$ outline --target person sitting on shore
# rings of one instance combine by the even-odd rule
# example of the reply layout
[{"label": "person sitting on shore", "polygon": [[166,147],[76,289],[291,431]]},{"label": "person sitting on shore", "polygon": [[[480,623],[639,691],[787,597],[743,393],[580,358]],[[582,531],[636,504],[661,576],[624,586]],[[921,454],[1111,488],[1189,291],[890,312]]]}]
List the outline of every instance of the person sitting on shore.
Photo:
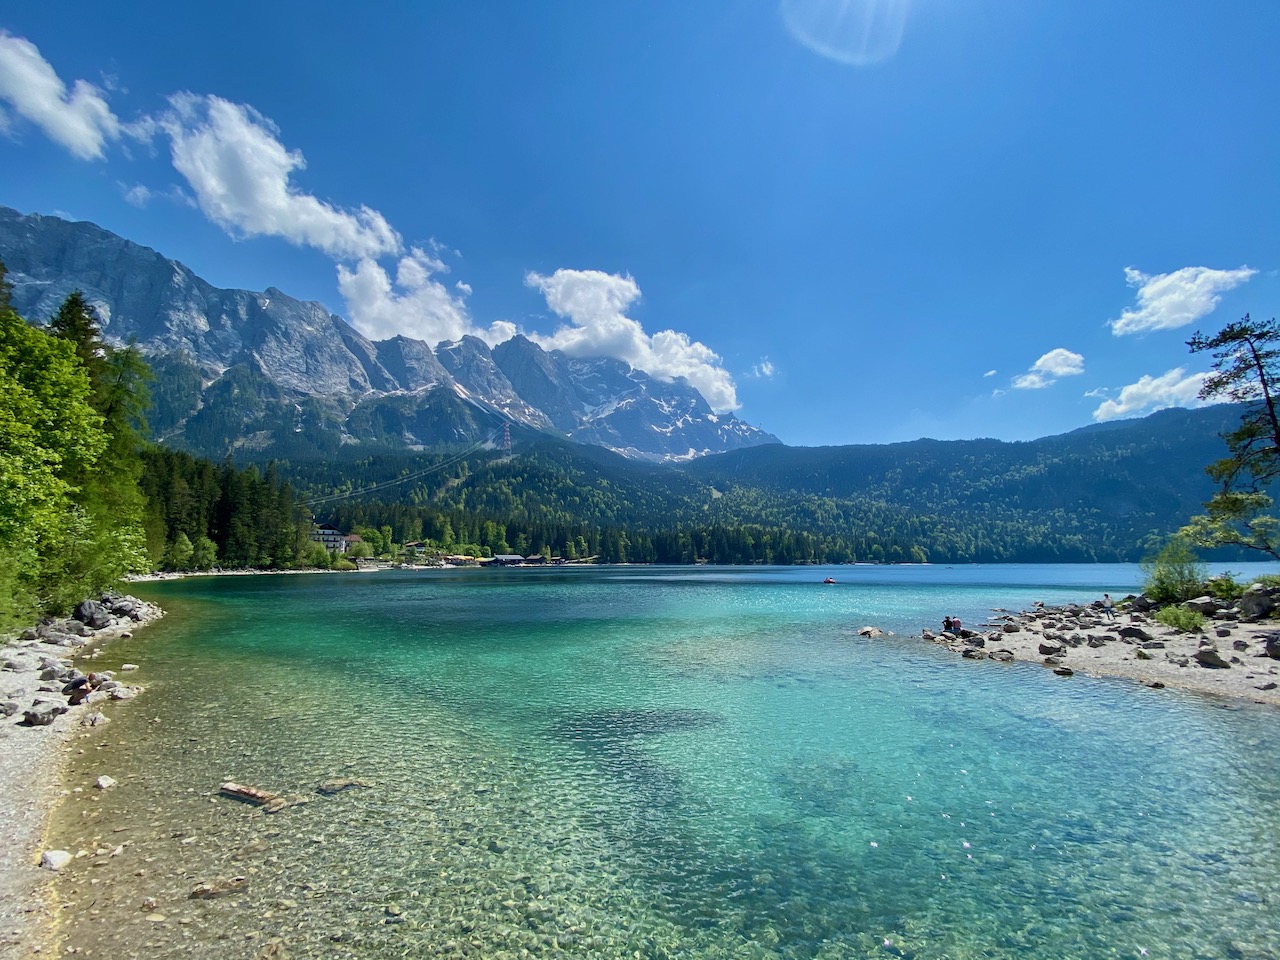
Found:
[{"label": "person sitting on shore", "polygon": [[942,624],[943,632],[953,632],[953,620],[949,615],[944,617]]},{"label": "person sitting on shore", "polygon": [[962,623],[959,617],[951,617],[952,631],[957,634],[961,633],[962,629]]}]

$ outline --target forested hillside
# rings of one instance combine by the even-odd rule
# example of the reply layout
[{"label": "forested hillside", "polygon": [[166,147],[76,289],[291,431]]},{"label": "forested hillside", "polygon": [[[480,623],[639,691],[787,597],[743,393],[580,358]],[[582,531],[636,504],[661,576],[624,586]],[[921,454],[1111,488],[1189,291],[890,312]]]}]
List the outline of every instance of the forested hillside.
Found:
[{"label": "forested hillside", "polygon": [[[390,525],[398,539],[441,541],[445,521],[453,542],[564,556],[586,553],[618,560],[621,539],[626,559],[666,562],[1038,561],[1134,561],[1183,524],[1214,489],[1203,468],[1221,453],[1220,432],[1239,420],[1239,407],[1223,406],[1192,411],[1171,409],[1144,419],[1093,427],[1028,443],[926,440],[883,446],[800,448],[770,445],[702,459],[677,469],[633,463],[602,450],[546,441],[521,446],[510,459],[482,451],[453,463],[442,455],[413,457],[401,453],[279,466],[311,495],[316,515],[340,525]],[[366,497],[349,495],[394,480]]]}]

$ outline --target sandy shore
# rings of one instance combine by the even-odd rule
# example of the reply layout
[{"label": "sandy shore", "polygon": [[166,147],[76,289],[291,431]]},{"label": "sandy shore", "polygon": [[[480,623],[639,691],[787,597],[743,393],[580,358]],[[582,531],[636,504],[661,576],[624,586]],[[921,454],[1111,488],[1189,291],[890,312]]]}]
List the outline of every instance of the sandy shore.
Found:
[{"label": "sandy shore", "polygon": [[1101,609],[1086,604],[1018,612],[996,610],[988,622],[975,627],[968,638],[945,633],[939,627],[922,630],[923,637],[972,659],[1009,660],[1001,651],[1008,651],[1014,661],[1040,663],[1068,677],[1073,674],[1125,678],[1152,687],[1175,688],[1208,695],[1280,706],[1280,660],[1267,655],[1267,639],[1280,635],[1280,621],[1247,622],[1229,617],[1208,620],[1202,632],[1184,633],[1162,625],[1144,613],[1117,610],[1114,620],[1108,620]]},{"label": "sandy shore", "polygon": [[[98,721],[100,703],[110,699],[128,699],[140,690],[106,674],[93,680],[104,684],[72,707],[62,690],[81,668],[90,671],[93,652],[112,639],[123,636],[162,615],[160,608],[131,598],[120,598],[137,604],[132,615],[110,615],[108,624],[95,631],[76,621],[55,621],[0,645],[0,704],[8,705],[0,719],[0,960],[32,955],[52,931],[52,914],[43,896],[52,873],[39,866],[49,814],[65,792],[62,786],[62,772],[71,741],[84,726]],[[26,714],[41,702],[66,711],[53,717],[51,723],[30,725]]]}]

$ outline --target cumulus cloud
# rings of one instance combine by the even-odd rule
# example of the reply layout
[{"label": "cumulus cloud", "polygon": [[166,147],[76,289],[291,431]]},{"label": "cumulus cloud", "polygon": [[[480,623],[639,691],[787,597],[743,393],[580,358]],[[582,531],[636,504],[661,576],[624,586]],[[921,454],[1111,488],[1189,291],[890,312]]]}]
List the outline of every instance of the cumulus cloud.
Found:
[{"label": "cumulus cloud", "polygon": [[276,125],[251,107],[215,97],[179,94],[170,98],[171,109],[157,120],[159,128],[170,138],[173,165],[191,186],[200,209],[219,227],[248,236],[277,236],[297,245],[313,246],[336,258],[363,259],[401,252],[401,238],[380,213],[364,206],[353,212],[339,209],[299,190],[290,180],[294,171],[306,168],[301,152],[287,150],[279,140]]},{"label": "cumulus cloud", "polygon": [[[0,97],[19,115],[38,126],[50,138],[81,159],[99,159],[103,157],[105,144],[120,137],[121,124],[108,105],[102,90],[83,80],[77,80],[69,91],[54,69],[41,55],[37,47],[27,40],[0,30]],[[12,125],[7,116],[0,127],[11,131]]]},{"label": "cumulus cloud", "polygon": [[479,336],[492,346],[515,335],[515,326],[507,321],[497,321],[485,330],[474,326],[465,302],[454,294],[435,276],[448,270],[446,264],[415,246],[397,262],[394,280],[383,267],[370,258],[362,258],[353,269],[340,264],[337,268],[339,291],[345,299],[353,326],[370,339],[381,340],[400,335],[425,341],[433,346],[443,340],[455,340],[467,335]]},{"label": "cumulus cloud", "polygon": [[576,357],[613,357],[666,382],[684,376],[717,413],[737,409],[736,387],[730,374],[720,365],[720,357],[707,346],[671,329],[648,335],[639,323],[624,312],[641,297],[639,286],[630,276],[620,276],[593,270],[560,269],[548,277],[531,271],[526,276],[526,285],[541,292],[552,312],[569,321],[549,336],[529,335],[545,349],[557,349]]},{"label": "cumulus cloud", "polygon": [[1199,400],[1198,394],[1207,373],[1195,373],[1188,375],[1183,367],[1177,367],[1158,377],[1144,375],[1135,383],[1122,388],[1117,398],[1104,401],[1093,413],[1093,419],[1099,422],[1138,415],[1170,407],[1195,407],[1207,405],[1205,401]]},{"label": "cumulus cloud", "polygon": [[131,187],[127,187],[121,183],[122,194],[125,201],[131,205],[141,209],[145,208],[150,202],[154,195],[150,189],[141,184],[136,184]]},{"label": "cumulus cloud", "polygon": [[1186,267],[1167,274],[1147,275],[1132,267],[1125,268],[1126,281],[1137,290],[1137,307],[1124,311],[1118,319],[1111,322],[1113,334],[1117,336],[1186,326],[1213,312],[1219,303],[1222,294],[1246,282],[1256,274],[1257,270],[1243,266],[1235,270],[1219,270],[1202,267]]},{"label": "cumulus cloud", "polygon": [[1015,377],[1012,382],[1012,386],[1018,389],[1040,389],[1048,387],[1061,377],[1077,375],[1084,372],[1084,359],[1082,355],[1062,348],[1055,348],[1042,356],[1033,364],[1028,373]]}]

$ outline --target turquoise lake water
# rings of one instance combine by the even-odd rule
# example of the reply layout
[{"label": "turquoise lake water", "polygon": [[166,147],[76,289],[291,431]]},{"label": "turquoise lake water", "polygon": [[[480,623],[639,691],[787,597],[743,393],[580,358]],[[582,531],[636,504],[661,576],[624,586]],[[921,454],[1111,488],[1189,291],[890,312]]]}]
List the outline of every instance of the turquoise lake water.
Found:
[{"label": "turquoise lake water", "polygon": [[[109,710],[112,722],[84,737],[71,785],[109,773],[120,786],[72,794],[55,823],[53,841],[74,850],[124,847],[116,857],[81,858],[58,880],[69,944],[118,957],[360,957],[561,957],[1280,958],[1280,711],[1106,680],[1057,677],[1038,665],[964,661],[917,638],[949,613],[975,626],[995,607],[1017,608],[1131,593],[1142,579],[1136,566],[519,569],[209,578],[137,586],[171,611],[165,620],[104,650],[102,666],[138,661],[145,696]],[[214,794],[228,779],[311,801],[271,815]],[[195,884],[243,877],[217,899],[190,899]],[[323,797],[315,786],[335,776],[368,784]],[[867,624],[896,634],[872,641],[856,635]]]}]

